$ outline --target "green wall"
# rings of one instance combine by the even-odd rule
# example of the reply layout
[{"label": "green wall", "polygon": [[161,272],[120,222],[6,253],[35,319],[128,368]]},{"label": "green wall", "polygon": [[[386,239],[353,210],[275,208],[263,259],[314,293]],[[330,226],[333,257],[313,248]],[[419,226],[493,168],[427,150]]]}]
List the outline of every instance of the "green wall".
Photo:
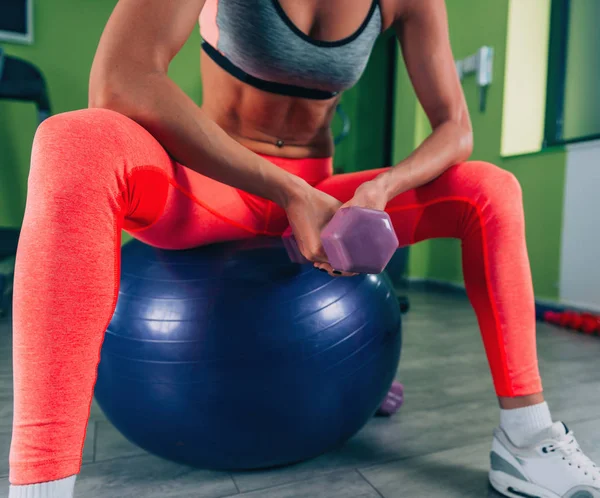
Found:
[{"label": "green wall", "polygon": [[[5,43],[0,44],[8,54],[21,57],[36,64],[44,73],[49,89],[50,98],[54,114],[87,107],[88,79],[94,54],[103,28],[117,0],[90,1],[80,0],[56,0],[48,1],[36,0],[34,4],[35,22],[35,43],[29,46]],[[0,226],[20,226],[24,212],[31,146],[37,123],[33,104],[0,101]],[[170,74],[195,101],[201,102],[201,85],[199,75],[199,51],[200,37],[196,30],[171,65]]]},{"label": "green wall", "polygon": [[[336,169],[346,172],[351,172],[389,166],[386,150],[386,121],[389,107],[388,92],[392,90],[393,83],[389,77],[390,65],[397,48],[391,42],[392,32],[386,32],[376,43],[364,73],[357,85],[342,95],[342,106],[351,119],[351,128],[349,136],[337,147],[334,162]],[[334,120],[333,125],[334,134],[338,132],[340,120]]]},{"label": "green wall", "polygon": [[[452,47],[456,59],[473,54],[481,45],[489,45],[495,48],[494,81],[488,90],[486,112],[480,113],[478,108],[479,96],[473,77],[467,77],[463,84],[473,123],[474,133],[474,144],[473,159],[488,161],[504,168],[515,174],[521,183],[523,190],[527,229],[527,238],[536,296],[553,299],[558,297],[559,259],[566,153],[561,149],[549,150],[536,154],[504,158],[500,156],[505,57],[508,11],[508,0],[497,1],[475,2],[471,0],[453,0],[447,3]],[[456,283],[462,282],[459,241],[446,239],[423,242],[410,250],[408,277],[434,279]],[[394,160],[398,161],[407,156],[428,132],[423,113],[417,105],[415,96],[401,61],[398,68],[396,94]]]}]

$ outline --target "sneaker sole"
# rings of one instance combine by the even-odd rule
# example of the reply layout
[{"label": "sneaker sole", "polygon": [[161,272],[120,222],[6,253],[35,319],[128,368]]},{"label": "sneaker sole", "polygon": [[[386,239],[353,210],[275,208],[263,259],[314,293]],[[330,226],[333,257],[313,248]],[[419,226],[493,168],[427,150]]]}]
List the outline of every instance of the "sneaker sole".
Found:
[{"label": "sneaker sole", "polygon": [[503,495],[512,498],[561,498],[561,496],[537,485],[517,478],[500,471],[490,471],[489,478],[490,483],[494,489]]}]

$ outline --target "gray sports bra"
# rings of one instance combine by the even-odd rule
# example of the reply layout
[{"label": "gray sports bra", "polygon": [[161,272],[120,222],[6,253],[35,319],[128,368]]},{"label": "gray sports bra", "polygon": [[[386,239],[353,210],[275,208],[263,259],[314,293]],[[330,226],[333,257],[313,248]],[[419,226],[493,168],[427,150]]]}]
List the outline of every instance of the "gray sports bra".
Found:
[{"label": "gray sports bra", "polygon": [[363,23],[352,35],[337,41],[318,41],[300,31],[289,18],[277,0],[207,0],[200,16],[200,30],[203,40],[203,49],[214,61],[237,78],[259,89],[280,94],[317,99],[328,99],[353,86],[363,73],[375,42],[382,29],[381,13],[378,0],[373,0],[371,7]]}]

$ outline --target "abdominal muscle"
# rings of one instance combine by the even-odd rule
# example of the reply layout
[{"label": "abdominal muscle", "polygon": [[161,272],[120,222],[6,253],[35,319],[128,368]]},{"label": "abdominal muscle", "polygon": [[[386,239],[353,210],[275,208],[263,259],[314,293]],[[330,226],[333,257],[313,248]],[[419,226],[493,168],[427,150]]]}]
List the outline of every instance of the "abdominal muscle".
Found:
[{"label": "abdominal muscle", "polygon": [[236,79],[221,68],[203,52],[201,58],[203,90],[203,112],[238,142],[256,153],[287,158],[328,157],[333,156],[334,147],[330,126],[339,97],[327,100],[317,100],[303,99],[268,93],[257,89]]}]

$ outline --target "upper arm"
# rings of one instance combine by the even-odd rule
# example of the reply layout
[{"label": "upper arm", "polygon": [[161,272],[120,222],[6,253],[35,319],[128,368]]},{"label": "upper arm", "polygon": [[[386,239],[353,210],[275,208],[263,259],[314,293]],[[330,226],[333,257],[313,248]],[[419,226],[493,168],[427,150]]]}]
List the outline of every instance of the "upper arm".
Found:
[{"label": "upper arm", "polygon": [[95,82],[110,80],[113,75],[130,71],[143,72],[167,72],[169,63],[185,43],[197,22],[205,0],[119,0],[103,32],[94,60],[91,77],[91,88]]},{"label": "upper arm", "polygon": [[449,120],[456,121],[470,130],[470,120],[461,84],[458,77],[450,44],[446,8],[444,0],[402,0],[404,11],[397,18],[394,27],[398,37],[407,69],[417,96],[434,129],[439,125]]}]

